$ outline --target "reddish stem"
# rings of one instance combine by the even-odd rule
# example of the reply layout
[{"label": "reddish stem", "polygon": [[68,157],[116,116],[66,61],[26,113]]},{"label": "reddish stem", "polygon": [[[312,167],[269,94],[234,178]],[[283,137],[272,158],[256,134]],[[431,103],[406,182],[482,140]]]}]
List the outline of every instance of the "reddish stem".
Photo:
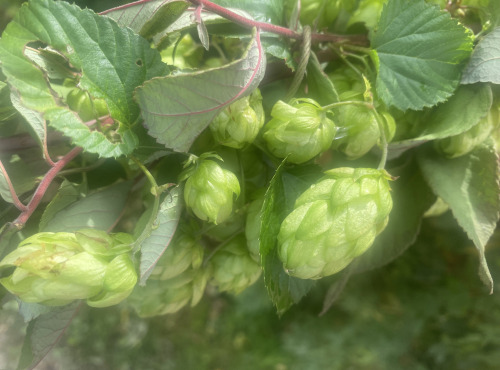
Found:
[{"label": "reddish stem", "polygon": [[70,162],[79,154],[82,152],[82,148],[76,147],[54,164],[54,165],[46,174],[40,183],[28,205],[14,222],[14,225],[19,229],[21,229],[38,206],[39,204],[53,180],[64,167]]},{"label": "reddish stem", "polygon": [[2,172],[5,179],[9,188],[14,204],[19,210],[23,212],[27,210],[27,206],[24,205],[19,199],[16,193],[12,183],[5,168],[0,159],[0,171]]},{"label": "reddish stem", "polygon": [[[264,22],[255,21],[244,17],[234,12],[216,4],[215,4],[208,0],[188,0],[195,5],[201,6],[205,9],[241,25],[250,28],[256,27],[263,31],[274,33],[289,38],[301,40],[304,36],[302,34],[287,28]],[[338,43],[349,42],[357,44],[366,44],[366,38],[362,35],[340,35],[324,33],[311,33],[311,41],[324,42],[333,42]]]},{"label": "reddish stem", "polygon": [[[234,12],[212,2],[208,0],[188,0],[197,7],[201,6],[205,9],[213,13],[217,14],[242,26],[250,28],[256,27],[263,31],[274,33],[282,36],[288,38],[300,40],[304,37],[302,34],[288,28],[279,26],[264,22],[255,21],[244,17]],[[311,40],[317,42],[326,42],[343,43],[347,42],[358,45],[367,45],[367,38],[363,35],[341,35],[326,33],[312,33]],[[134,2],[110,9],[100,13],[102,15],[106,14],[112,11],[120,10],[137,5],[143,5],[153,0],[140,0],[135,2]]]}]

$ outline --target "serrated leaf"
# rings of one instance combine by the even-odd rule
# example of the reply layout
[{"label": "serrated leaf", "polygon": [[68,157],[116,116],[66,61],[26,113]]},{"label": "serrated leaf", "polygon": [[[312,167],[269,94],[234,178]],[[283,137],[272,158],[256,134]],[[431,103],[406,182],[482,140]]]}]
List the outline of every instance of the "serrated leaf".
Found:
[{"label": "serrated leaf", "polygon": [[464,84],[471,84],[479,82],[490,82],[496,84],[500,84],[500,28],[496,28],[490,33],[485,36],[477,45],[473,52],[468,64],[463,73],[461,83]]},{"label": "serrated leaf", "polygon": [[169,245],[175,233],[182,210],[182,202],[180,198],[180,187],[175,187],[167,194],[161,205],[151,232],[150,236],[143,241],[141,245],[140,278],[140,285],[144,286],[148,278],[152,272],[156,264]]},{"label": "serrated leaf", "polygon": [[277,170],[266,192],[264,203],[262,208],[260,240],[260,252],[262,265],[264,272],[264,281],[269,294],[273,303],[276,307],[278,314],[281,315],[295,303],[298,303],[302,297],[306,295],[315,282],[312,280],[304,280],[289,276],[283,269],[283,265],[278,256],[276,235],[278,235],[282,221],[293,209],[295,200],[307,187],[309,183],[304,181],[299,178],[284,171],[285,160]]},{"label": "serrated leaf", "polygon": [[124,208],[131,185],[131,182],[120,182],[93,193],[73,203],[56,213],[52,219],[45,224],[44,231],[51,232],[61,232],[59,231],[72,232],[87,228],[93,228],[107,231],[115,225],[119,218]]},{"label": "serrated leaf", "polygon": [[[30,2],[21,8],[14,20],[6,28],[0,41],[0,58],[2,62],[2,69],[17,101],[13,103],[33,127],[39,138],[44,138],[44,120],[73,139],[74,144],[81,146],[88,151],[109,156],[116,156],[131,152],[137,143],[135,135],[129,128],[139,117],[139,109],[133,100],[132,93],[136,86],[153,77],[165,74],[168,70],[157,51],[150,48],[149,43],[129,29],[120,27],[109,18],[100,16],[87,9],[83,10],[65,2],[55,2],[51,0],[39,0]],[[61,97],[50,87],[46,73],[37,65],[24,55],[27,46],[37,42],[47,45],[59,53],[76,69],[81,71],[79,87],[89,92],[92,97],[104,99],[113,118],[121,124],[117,134],[123,142],[110,139],[98,131],[92,131],[67,107],[61,105]]]},{"label": "serrated leaf", "polygon": [[382,233],[377,236],[373,245],[363,254],[353,262],[352,273],[359,273],[380,267],[392,261],[401,255],[408,247],[414,243],[419,232],[423,215],[432,205],[436,198],[422,176],[415,159],[408,157],[401,159],[401,166],[391,169],[389,174],[400,177],[390,183],[393,202],[393,208],[389,216],[389,223]]},{"label": "serrated leaf", "polygon": [[469,154],[453,159],[448,159],[441,156],[430,146],[419,151],[418,162],[424,176],[436,195],[443,199],[449,206],[458,223],[474,243],[479,253],[480,266],[479,273],[481,279],[492,293],[493,287],[493,281],[486,262],[485,253],[485,247],[494,230],[499,219],[500,199],[498,156],[492,143],[484,143]]},{"label": "serrated leaf", "polygon": [[491,107],[493,100],[493,96],[490,86],[485,84],[467,86],[460,86],[452,97],[447,102],[443,103],[429,111],[425,112],[421,119],[414,124],[412,139],[391,143],[389,145],[389,151],[395,152],[400,148],[406,149],[428,140],[440,139],[460,134],[468,130],[474,126],[483,118],[487,115]]},{"label": "serrated leaf", "polygon": [[21,358],[17,368],[18,370],[31,369],[35,368],[60,339],[77,313],[81,303],[77,301],[66,306],[59,307],[55,308],[49,312],[42,314],[29,323],[22,350]]},{"label": "serrated leaf", "polygon": [[374,49],[373,57],[376,65],[378,74],[376,84],[376,89],[379,96],[388,106],[394,106],[403,111],[409,109],[419,110],[425,107],[429,107],[445,100],[452,95],[459,83],[462,67],[460,63],[468,57],[472,48],[472,33],[450,17],[448,13],[439,10],[439,7],[427,3],[423,0],[390,0],[383,9],[377,30],[371,34],[371,42]]},{"label": "serrated leaf", "polygon": [[141,108],[145,126],[148,130],[149,134],[167,147],[177,151],[187,151],[195,139],[209,124],[212,120],[224,107],[238,99],[248,95],[256,88],[264,76],[265,66],[265,56],[260,43],[259,31],[254,31],[254,36],[243,56],[239,59],[223,67],[192,73],[156,78],[147,82],[136,90],[136,98]]},{"label": "serrated leaf", "polygon": [[45,209],[40,220],[39,225],[39,231],[44,231],[47,225],[58,213],[71,204],[77,201],[82,195],[84,189],[83,185],[77,185],[64,180],[55,196],[52,199]]},{"label": "serrated leaf", "polygon": [[149,38],[169,27],[188,7],[190,3],[182,0],[154,0],[149,2],[139,1],[110,9],[99,14],[105,15],[115,20],[119,25],[128,27],[144,37]]}]

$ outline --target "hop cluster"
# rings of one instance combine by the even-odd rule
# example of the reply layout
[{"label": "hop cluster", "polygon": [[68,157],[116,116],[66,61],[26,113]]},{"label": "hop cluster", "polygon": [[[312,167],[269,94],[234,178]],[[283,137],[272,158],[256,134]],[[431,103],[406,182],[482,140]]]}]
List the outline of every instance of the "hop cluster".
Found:
[{"label": "hop cluster", "polygon": [[114,305],[128,297],[137,281],[137,275],[132,261],[128,253],[133,240],[132,235],[121,233],[108,235],[103,231],[90,229],[69,233],[63,232],[55,233],[45,232],[36,234],[26,239],[0,262],[0,268],[15,266],[15,270],[12,274],[1,279],[0,283],[8,290],[26,302],[32,302],[55,306],[67,304],[74,300],[85,299],[88,305],[95,307],[104,307]]},{"label": "hop cluster", "polygon": [[386,226],[392,203],[388,182],[389,176],[385,171],[360,168],[340,168],[325,172],[326,177],[306,190],[296,201],[295,208],[283,221],[278,235],[279,255],[285,269],[290,275],[305,279],[316,279],[334,274],[346,267],[354,258],[362,254],[372,245],[375,238]]}]

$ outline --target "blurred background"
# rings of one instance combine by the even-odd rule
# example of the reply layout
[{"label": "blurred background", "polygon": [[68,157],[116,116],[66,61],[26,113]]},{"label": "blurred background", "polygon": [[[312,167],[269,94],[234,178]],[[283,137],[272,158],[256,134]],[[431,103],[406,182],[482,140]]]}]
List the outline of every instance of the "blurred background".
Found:
[{"label": "blurred background", "polygon": [[[500,298],[498,294],[488,295],[477,275],[478,259],[474,246],[456,225],[451,212],[425,220],[418,240],[402,257],[381,269],[352,277],[336,304],[324,315],[320,317],[324,297],[332,280],[324,279],[296,306],[279,318],[271,304],[261,280],[238,296],[221,295],[209,290],[198,306],[184,309],[177,314],[142,320],[126,306],[103,309],[94,309],[84,306],[57,346],[36,369],[77,370],[181,369],[185,370],[224,369],[317,370],[334,369],[498,369],[500,365]],[[0,309],[0,369],[15,369],[20,352],[26,327],[13,301]],[[497,291],[500,289],[500,234],[496,232],[489,244],[486,253]],[[0,32],[23,1],[15,0],[0,0]],[[104,0],[78,0],[76,4],[99,11],[127,2]]]}]

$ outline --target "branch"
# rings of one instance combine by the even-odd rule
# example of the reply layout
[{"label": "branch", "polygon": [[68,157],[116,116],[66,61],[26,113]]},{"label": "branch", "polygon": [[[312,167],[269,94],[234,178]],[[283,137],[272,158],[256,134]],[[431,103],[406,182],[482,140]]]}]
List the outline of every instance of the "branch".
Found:
[{"label": "branch", "polygon": [[[303,34],[287,28],[268,23],[251,20],[223,7],[213,3],[208,0],[187,0],[197,6],[201,6],[205,9],[213,13],[217,14],[242,26],[250,28],[256,27],[263,31],[274,33],[292,39],[303,40]],[[355,44],[366,45],[368,41],[364,35],[341,35],[324,33],[311,33],[311,40],[317,42],[351,43]]]},{"label": "branch", "polygon": [[66,165],[73,160],[76,156],[82,152],[82,148],[76,147],[58,161],[54,163],[54,165],[46,174],[40,183],[35,192],[32,198],[29,203],[19,216],[14,222],[14,225],[20,230],[25,224],[34,211],[35,211],[39,204],[53,180]]}]

